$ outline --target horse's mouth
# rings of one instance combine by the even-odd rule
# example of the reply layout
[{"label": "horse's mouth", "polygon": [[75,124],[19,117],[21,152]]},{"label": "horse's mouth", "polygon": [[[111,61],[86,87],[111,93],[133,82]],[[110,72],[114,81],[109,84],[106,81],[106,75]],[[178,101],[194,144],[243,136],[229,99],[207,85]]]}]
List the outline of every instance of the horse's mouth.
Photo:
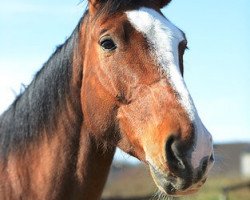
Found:
[{"label": "horse's mouth", "polygon": [[159,190],[164,194],[168,196],[175,196],[173,197],[188,195],[192,194],[197,192],[205,182],[206,181],[206,177],[201,180],[195,183],[194,183],[191,181],[189,176],[186,181],[185,179],[172,175],[171,173],[164,173],[160,171],[162,170],[157,169],[151,165],[150,164],[150,168],[151,174]]}]

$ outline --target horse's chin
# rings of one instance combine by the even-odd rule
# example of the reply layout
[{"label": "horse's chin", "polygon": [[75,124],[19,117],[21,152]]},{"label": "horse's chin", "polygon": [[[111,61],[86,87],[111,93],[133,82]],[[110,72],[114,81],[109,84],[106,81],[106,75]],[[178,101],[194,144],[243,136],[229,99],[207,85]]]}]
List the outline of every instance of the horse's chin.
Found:
[{"label": "horse's chin", "polygon": [[164,173],[150,165],[150,171],[154,181],[158,188],[161,194],[168,196],[177,197],[189,195],[193,194],[197,192],[198,192],[201,187],[205,182],[206,179],[198,183],[194,184],[187,184],[185,180],[180,178],[176,176],[171,175],[171,173]]}]

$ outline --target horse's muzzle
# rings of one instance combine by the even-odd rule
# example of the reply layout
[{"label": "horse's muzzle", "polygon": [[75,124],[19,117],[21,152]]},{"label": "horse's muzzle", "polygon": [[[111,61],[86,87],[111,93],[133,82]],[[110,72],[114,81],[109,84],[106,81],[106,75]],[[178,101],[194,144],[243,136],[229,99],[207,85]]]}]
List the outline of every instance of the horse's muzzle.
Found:
[{"label": "horse's muzzle", "polygon": [[[179,196],[184,195],[191,194],[199,190],[200,187],[205,183],[207,176],[208,172],[211,168],[213,166],[214,160],[213,150],[211,148],[210,154],[202,154],[205,156],[201,157],[199,155],[199,165],[194,165],[192,161],[192,154],[197,151],[189,147],[189,149],[182,143],[180,139],[173,137],[171,137],[167,140],[165,149],[166,153],[166,158],[168,169],[164,170],[164,171],[152,163],[149,163],[152,175],[157,185],[160,190],[168,195],[175,196]],[[192,147],[194,145],[187,145]]]},{"label": "horse's muzzle", "polygon": [[167,173],[164,173],[159,170],[160,169],[156,169],[151,165],[150,164],[150,168],[152,176],[156,184],[161,192],[169,196],[180,196],[192,194],[198,191],[205,182],[207,178],[206,176],[202,176],[202,178],[198,179],[198,177],[193,176],[195,177],[189,176],[185,178],[185,179],[172,174],[171,172]]}]

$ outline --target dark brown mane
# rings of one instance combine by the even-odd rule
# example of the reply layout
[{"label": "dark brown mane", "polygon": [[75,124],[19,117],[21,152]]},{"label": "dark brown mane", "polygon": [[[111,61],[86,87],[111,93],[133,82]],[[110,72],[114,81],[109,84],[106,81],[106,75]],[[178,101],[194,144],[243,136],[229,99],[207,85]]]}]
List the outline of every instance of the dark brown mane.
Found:
[{"label": "dark brown mane", "polygon": [[[71,35],[63,45],[58,46],[56,50],[38,73],[36,74],[34,79],[28,87],[19,95],[17,97],[10,107],[0,117],[0,155],[7,156],[8,152],[12,150],[17,150],[26,144],[30,141],[36,141],[42,132],[50,133],[52,134],[57,122],[56,118],[60,114],[62,109],[67,106],[68,101],[75,101],[74,99],[70,99],[68,94],[72,92],[70,87],[72,79],[72,68],[74,49],[77,49],[78,42],[79,28],[82,20],[81,20]],[[81,122],[82,117],[80,104],[75,104],[75,112],[78,113],[79,122]],[[79,95],[80,91],[80,86],[77,94]]]}]

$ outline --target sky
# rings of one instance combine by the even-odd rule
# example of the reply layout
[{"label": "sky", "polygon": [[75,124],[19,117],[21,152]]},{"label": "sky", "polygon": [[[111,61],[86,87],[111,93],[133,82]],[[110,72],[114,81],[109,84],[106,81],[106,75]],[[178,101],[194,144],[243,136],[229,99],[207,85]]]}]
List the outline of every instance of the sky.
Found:
[{"label": "sky", "polygon": [[[185,66],[185,80],[203,123],[211,133],[216,143],[231,142],[250,142],[250,11],[250,0],[201,0],[172,0],[171,4],[162,10],[165,16],[186,33],[189,49],[185,54],[184,62]],[[63,43],[73,30],[85,10],[85,4],[77,0],[10,0],[6,1],[0,0],[0,114],[8,107],[22,88],[23,84],[28,85],[36,72],[40,69],[59,44]]]}]

